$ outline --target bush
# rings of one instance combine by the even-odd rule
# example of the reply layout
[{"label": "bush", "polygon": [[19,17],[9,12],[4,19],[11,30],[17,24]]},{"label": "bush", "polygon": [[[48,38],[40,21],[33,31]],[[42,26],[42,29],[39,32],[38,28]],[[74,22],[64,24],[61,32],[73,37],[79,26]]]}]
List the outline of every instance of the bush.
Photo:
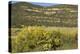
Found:
[{"label": "bush", "polygon": [[56,50],[57,48],[62,46],[62,41],[61,36],[62,34],[60,32],[56,31],[49,31],[44,28],[46,27],[26,27],[22,29],[15,37],[16,38],[12,38],[12,52],[22,52],[29,51],[27,52],[32,51],[39,51],[52,50]]}]

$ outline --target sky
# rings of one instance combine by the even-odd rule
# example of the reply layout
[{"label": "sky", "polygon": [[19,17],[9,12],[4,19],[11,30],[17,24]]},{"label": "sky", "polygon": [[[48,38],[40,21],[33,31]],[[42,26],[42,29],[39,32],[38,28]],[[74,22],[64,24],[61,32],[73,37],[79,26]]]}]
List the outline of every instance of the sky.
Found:
[{"label": "sky", "polygon": [[[45,6],[43,7],[52,6],[57,5],[59,4],[51,3],[46,3],[34,2],[28,2],[36,5]],[[12,1],[12,3],[16,3],[18,1]]]},{"label": "sky", "polygon": [[43,6],[47,7],[48,6],[52,6],[57,5],[59,4],[51,3],[44,3],[34,2],[30,2],[33,4]]}]

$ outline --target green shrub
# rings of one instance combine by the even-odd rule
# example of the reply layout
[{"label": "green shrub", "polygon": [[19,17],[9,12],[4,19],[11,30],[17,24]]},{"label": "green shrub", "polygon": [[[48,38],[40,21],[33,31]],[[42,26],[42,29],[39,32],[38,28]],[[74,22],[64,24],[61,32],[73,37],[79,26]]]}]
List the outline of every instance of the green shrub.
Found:
[{"label": "green shrub", "polygon": [[61,38],[62,34],[58,31],[52,31],[54,30],[50,31],[45,29],[45,27],[24,27],[26,28],[22,28],[20,32],[14,37],[16,38],[12,38],[12,52],[24,52],[29,51],[27,52],[32,51],[39,51],[52,50],[56,50],[57,48],[62,46],[62,39]]}]

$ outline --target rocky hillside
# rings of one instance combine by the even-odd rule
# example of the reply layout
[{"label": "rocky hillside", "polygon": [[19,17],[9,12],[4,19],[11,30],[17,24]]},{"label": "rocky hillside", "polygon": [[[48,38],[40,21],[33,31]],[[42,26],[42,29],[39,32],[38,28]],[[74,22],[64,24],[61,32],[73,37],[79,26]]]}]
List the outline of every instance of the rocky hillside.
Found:
[{"label": "rocky hillside", "polygon": [[53,6],[45,7],[39,5],[35,5],[31,3],[25,2],[19,2],[11,4],[11,23],[12,27],[21,27],[22,25],[29,26],[36,26],[34,25],[39,26],[51,26],[66,27],[76,27],[77,25],[77,17],[78,19],[77,14],[78,16],[77,11],[78,11],[77,8],[78,8],[77,5],[71,5],[61,4]]}]

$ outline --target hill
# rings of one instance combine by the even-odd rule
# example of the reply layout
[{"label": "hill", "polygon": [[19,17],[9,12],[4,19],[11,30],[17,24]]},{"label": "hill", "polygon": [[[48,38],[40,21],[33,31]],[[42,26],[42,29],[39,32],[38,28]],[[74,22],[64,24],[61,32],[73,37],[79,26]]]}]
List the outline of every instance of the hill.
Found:
[{"label": "hill", "polygon": [[21,25],[30,26],[36,26],[34,25],[39,26],[50,26],[65,27],[77,27],[77,14],[78,16],[77,12],[78,10],[76,9],[78,9],[77,5],[71,5],[61,4],[53,6],[45,7],[38,5],[33,4],[28,2],[16,2],[18,3],[11,4],[11,26],[14,27],[21,27]]}]

